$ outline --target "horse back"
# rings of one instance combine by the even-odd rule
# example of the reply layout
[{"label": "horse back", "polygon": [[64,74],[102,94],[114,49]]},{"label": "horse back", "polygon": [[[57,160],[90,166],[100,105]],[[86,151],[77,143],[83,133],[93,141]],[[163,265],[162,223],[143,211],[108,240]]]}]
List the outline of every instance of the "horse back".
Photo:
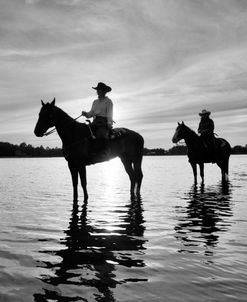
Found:
[{"label": "horse back", "polygon": [[229,142],[223,138],[222,138],[218,137],[220,138],[215,138],[215,143],[217,148],[223,150],[229,150],[227,151],[231,152],[231,146]]},{"label": "horse back", "polygon": [[117,156],[121,156],[121,154],[128,154],[132,157],[138,158],[142,158],[144,145],[144,140],[142,136],[138,133],[132,130],[125,128],[114,128],[110,136],[110,143],[113,153],[117,153]]},{"label": "horse back", "polygon": [[[207,162],[212,162],[212,160],[211,156],[208,156],[208,151],[200,137],[200,140],[192,147],[188,148],[188,152],[189,162],[194,162],[198,163],[202,162],[206,163]],[[217,158],[228,159],[231,153],[231,147],[228,141],[223,138],[218,137],[216,138],[215,136],[215,155]]]}]

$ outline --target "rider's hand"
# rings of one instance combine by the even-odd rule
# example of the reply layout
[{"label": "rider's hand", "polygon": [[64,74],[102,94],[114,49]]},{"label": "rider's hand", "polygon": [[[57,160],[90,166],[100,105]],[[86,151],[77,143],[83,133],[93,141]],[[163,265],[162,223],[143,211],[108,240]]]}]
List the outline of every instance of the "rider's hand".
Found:
[{"label": "rider's hand", "polygon": [[85,111],[83,111],[81,112],[82,116],[87,116],[87,112]]}]

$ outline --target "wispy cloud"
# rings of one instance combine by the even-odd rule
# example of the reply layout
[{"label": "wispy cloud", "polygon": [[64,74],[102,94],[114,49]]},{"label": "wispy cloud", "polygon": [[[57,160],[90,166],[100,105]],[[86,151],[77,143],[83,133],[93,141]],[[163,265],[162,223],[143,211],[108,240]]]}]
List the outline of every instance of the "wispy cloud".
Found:
[{"label": "wispy cloud", "polygon": [[[150,147],[159,146],[167,148],[171,146],[170,138],[178,121],[183,120],[197,128],[198,112],[205,108],[211,110],[217,126],[217,131],[235,144],[246,144],[243,130],[246,126],[247,116],[245,111],[247,79],[247,32],[247,2],[232,0],[222,1],[213,0],[205,1],[179,0],[171,1],[155,0],[151,2],[147,0],[98,0],[94,1],[66,0],[2,0],[0,4],[0,80],[1,140],[16,142],[26,141],[37,144],[46,143],[33,137],[33,130],[42,97],[46,102],[56,96],[57,104],[74,116],[78,115],[82,109],[90,107],[95,95],[91,87],[99,81],[105,81],[113,87],[111,95],[114,102],[115,118],[119,125],[129,127],[141,132],[145,136],[146,145]],[[59,139],[56,137],[47,139],[47,144],[60,145]]]}]

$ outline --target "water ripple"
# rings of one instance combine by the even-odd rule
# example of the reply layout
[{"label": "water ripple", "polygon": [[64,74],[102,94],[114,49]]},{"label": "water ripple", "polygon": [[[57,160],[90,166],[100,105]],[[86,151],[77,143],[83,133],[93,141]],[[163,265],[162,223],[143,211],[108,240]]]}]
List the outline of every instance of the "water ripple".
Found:
[{"label": "water ripple", "polygon": [[[134,301],[145,302],[195,302],[199,301],[226,302],[245,301],[247,292],[247,270],[246,249],[247,245],[246,188],[247,157],[231,157],[230,183],[221,184],[219,170],[214,164],[205,167],[205,185],[193,186],[193,175],[185,157],[145,157],[143,163],[144,178],[141,199],[129,199],[129,181],[119,160],[88,168],[88,189],[90,196],[88,204],[83,204],[81,188],[78,203],[72,203],[71,179],[64,159],[0,159],[0,191],[0,301],[9,302],[77,301],[124,302]],[[54,171],[59,171],[55,178]]]}]

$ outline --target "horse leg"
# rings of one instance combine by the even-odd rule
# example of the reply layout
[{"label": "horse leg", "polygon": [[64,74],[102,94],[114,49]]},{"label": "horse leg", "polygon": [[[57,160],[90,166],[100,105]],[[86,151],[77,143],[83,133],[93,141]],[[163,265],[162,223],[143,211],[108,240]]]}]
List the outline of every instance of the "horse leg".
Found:
[{"label": "horse leg", "polygon": [[226,175],[228,171],[228,159],[226,163],[224,160],[221,160],[216,162],[221,171],[221,178],[223,183],[226,179]]},{"label": "horse leg", "polygon": [[78,200],[78,169],[76,165],[72,161],[68,161],[68,167],[69,167],[72,179],[73,191],[73,200],[76,201]]},{"label": "horse leg", "polygon": [[221,168],[222,180],[224,182],[228,180],[229,164],[229,158],[228,158],[224,161],[223,162],[220,167]]},{"label": "horse leg", "polygon": [[136,192],[139,196],[141,187],[143,176],[142,170],[141,168],[142,160],[138,160],[140,161],[137,161],[133,163],[134,169],[135,180],[136,186]]},{"label": "horse leg", "polygon": [[79,168],[79,172],[81,184],[83,190],[84,196],[84,202],[87,202],[88,198],[87,187],[86,170],[86,166],[84,165],[80,165]]},{"label": "horse leg", "polygon": [[227,158],[226,162],[225,171],[225,175],[226,181],[228,181],[229,169],[229,158]]},{"label": "horse leg", "polygon": [[128,159],[124,157],[121,157],[121,160],[128,175],[130,180],[131,185],[130,186],[130,191],[131,195],[134,195],[135,185],[135,178],[134,171],[132,166],[132,162]]},{"label": "horse leg", "polygon": [[204,163],[200,163],[199,165],[200,169],[200,173],[202,184],[204,183]]},{"label": "horse leg", "polygon": [[197,168],[196,163],[190,163],[193,171],[194,179],[194,184],[197,184]]}]

